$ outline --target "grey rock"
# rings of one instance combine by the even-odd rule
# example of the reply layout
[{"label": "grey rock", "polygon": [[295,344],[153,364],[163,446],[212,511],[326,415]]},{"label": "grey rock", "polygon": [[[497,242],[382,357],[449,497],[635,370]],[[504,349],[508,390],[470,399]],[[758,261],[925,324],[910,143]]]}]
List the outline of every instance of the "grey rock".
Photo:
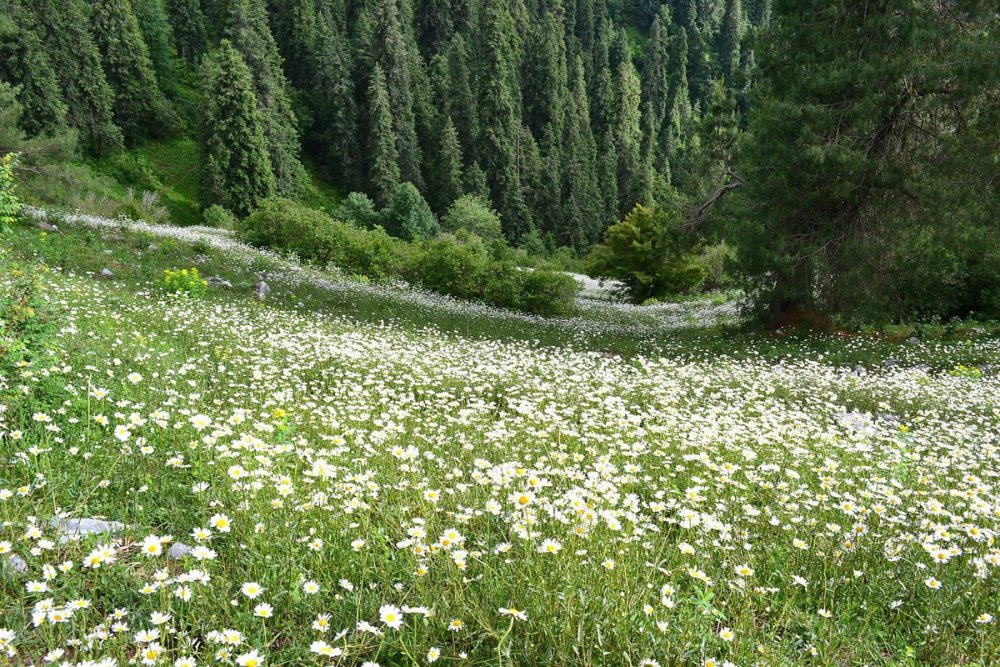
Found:
[{"label": "grey rock", "polygon": [[899,417],[892,414],[884,413],[877,416],[877,421],[887,425],[892,428],[897,428],[902,423]]},{"label": "grey rock", "polygon": [[895,368],[900,366],[901,364],[899,360],[891,357],[886,359],[882,363],[883,368]]},{"label": "grey rock", "polygon": [[258,282],[254,289],[256,296],[260,299],[264,299],[271,294],[271,289],[266,281],[260,280],[262,281]]},{"label": "grey rock", "polygon": [[854,367],[851,371],[851,374],[857,376],[862,376],[867,374],[867,370],[864,366],[859,364]]},{"label": "grey rock", "polygon": [[911,344],[916,344],[920,342],[918,338],[914,336],[915,337],[910,337],[907,342]]},{"label": "grey rock", "polygon": [[999,367],[992,365],[987,365],[986,364],[978,366],[979,371],[985,376],[992,376],[997,374]]},{"label": "grey rock", "polygon": [[914,369],[921,372],[926,373],[930,373],[931,369],[931,366],[927,364],[920,364],[916,366],[915,365]]},{"label": "grey rock", "polygon": [[43,221],[38,222],[37,227],[41,230],[47,232],[52,232],[62,234],[62,231],[55,225],[47,222],[43,220]]},{"label": "grey rock", "polygon": [[15,575],[22,575],[27,574],[29,567],[28,563],[22,558],[16,554],[13,553],[8,555],[2,569],[7,577],[9,577],[11,573]]},{"label": "grey rock", "polygon": [[101,277],[109,279],[114,277],[114,273],[109,269],[107,268],[103,268],[100,273]]},{"label": "grey rock", "polygon": [[191,554],[193,547],[180,542],[175,542],[168,548],[168,558],[172,560],[179,560]]},{"label": "grey rock", "polygon": [[147,251],[152,252],[157,250],[158,246],[154,243],[150,243],[147,248]]},{"label": "grey rock", "polygon": [[205,278],[206,282],[210,285],[224,288],[231,289],[233,286],[231,282],[222,278],[218,276],[210,276]]},{"label": "grey rock", "polygon": [[83,519],[53,519],[50,523],[60,534],[60,542],[64,543],[71,540],[80,538],[90,535],[119,533],[126,527],[122,522],[85,518]]}]

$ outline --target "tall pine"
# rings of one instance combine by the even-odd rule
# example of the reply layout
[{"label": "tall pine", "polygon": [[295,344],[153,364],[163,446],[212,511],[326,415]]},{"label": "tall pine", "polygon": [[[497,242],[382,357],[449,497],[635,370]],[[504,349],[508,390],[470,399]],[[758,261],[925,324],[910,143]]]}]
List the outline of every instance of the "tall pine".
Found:
[{"label": "tall pine", "polygon": [[398,153],[387,84],[385,74],[380,65],[376,65],[368,93],[369,107],[369,137],[368,141],[369,161],[369,190],[374,201],[381,207],[388,206],[401,182]]},{"label": "tall pine", "polygon": [[252,75],[239,53],[227,40],[223,40],[217,50],[207,59],[203,74],[201,147],[203,171],[203,198],[206,205],[219,204],[241,217],[248,215],[265,199],[277,193],[276,183],[271,166],[263,122],[254,92]]}]

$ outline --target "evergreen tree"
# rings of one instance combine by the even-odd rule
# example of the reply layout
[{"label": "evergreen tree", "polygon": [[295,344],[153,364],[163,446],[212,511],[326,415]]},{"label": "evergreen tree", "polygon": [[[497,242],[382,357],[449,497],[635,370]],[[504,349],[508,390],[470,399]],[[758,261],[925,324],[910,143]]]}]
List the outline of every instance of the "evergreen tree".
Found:
[{"label": "evergreen tree", "polygon": [[670,41],[668,30],[671,20],[668,6],[664,5],[652,22],[642,80],[642,97],[647,110],[645,115],[646,127],[646,139],[652,147],[652,162],[658,170],[663,171],[666,164],[668,170],[670,122],[670,61],[669,57]]},{"label": "evergreen tree", "polygon": [[460,34],[455,34],[449,46],[447,56],[447,93],[444,102],[444,112],[453,120],[462,146],[465,164],[471,164],[475,159],[475,148],[477,144],[479,121],[475,97],[473,93],[469,68],[469,55],[466,49],[465,41]]},{"label": "evergreen tree", "polygon": [[131,0],[136,19],[149,52],[149,57],[161,88],[166,89],[168,84],[173,81],[175,56],[172,29],[168,18],[164,0]]},{"label": "evergreen tree", "polygon": [[[973,308],[979,300],[968,280],[998,270],[980,234],[996,239],[996,155],[980,148],[1000,139],[994,60],[987,56],[997,45],[987,26],[997,20],[993,4],[970,2],[959,14],[936,3],[915,4],[902,0],[887,0],[875,12],[862,3],[828,3],[817,0],[774,0],[775,19],[757,51],[761,64],[751,113],[749,139],[737,172],[747,185],[740,191],[741,262],[769,319],[780,321],[797,311],[809,310],[877,319],[953,314],[963,301]],[[956,70],[953,64],[961,59],[967,66]]]},{"label": "evergreen tree", "polygon": [[87,149],[98,154],[110,152],[122,148],[123,140],[121,131],[114,123],[114,94],[105,76],[101,63],[101,55],[90,33],[87,9],[83,0],[23,0],[22,9],[30,10],[38,34],[44,45],[51,67],[59,78],[67,112],[67,120],[70,126],[78,130],[82,144]]},{"label": "evergreen tree", "polygon": [[416,13],[417,21],[417,39],[421,52],[429,57],[442,52],[447,48],[455,29],[452,7],[452,0],[418,0]]},{"label": "evergreen tree", "polygon": [[446,116],[440,135],[440,146],[435,174],[433,181],[434,187],[432,192],[435,208],[439,213],[443,213],[451,203],[460,197],[465,190],[461,147],[458,133],[450,117]]},{"label": "evergreen tree", "polygon": [[347,43],[341,27],[333,14],[327,9],[321,9],[318,17],[317,32],[318,40],[315,65],[317,94],[313,113],[316,120],[318,133],[326,138],[328,158],[334,173],[334,182],[347,189],[361,188],[364,172],[357,105],[354,82],[351,77],[351,59],[346,49]]},{"label": "evergreen tree", "polygon": [[561,244],[571,246],[582,252],[599,239],[602,229],[601,203],[597,173],[596,148],[589,121],[590,113],[586,90],[585,72],[582,58],[577,56],[572,79],[564,142],[562,184],[565,204],[556,231],[556,239]]},{"label": "evergreen tree", "polygon": [[227,0],[228,14],[225,31],[228,39],[241,55],[252,75],[255,93],[266,138],[271,163],[279,195],[292,198],[300,193],[305,183],[305,172],[299,158],[300,144],[297,121],[289,94],[287,81],[282,70],[282,60],[268,24],[268,17],[262,0]]},{"label": "evergreen tree", "polygon": [[129,0],[94,0],[91,11],[92,34],[100,52],[104,73],[114,93],[114,115],[116,123],[128,141],[134,142],[143,137],[161,134],[170,126],[170,116],[166,100],[159,88],[149,53]]},{"label": "evergreen tree", "polygon": [[375,32],[376,40],[372,46],[385,72],[398,154],[400,174],[403,180],[415,184],[419,189],[423,187],[423,179],[421,169],[422,155],[416,130],[413,85],[414,74],[413,70],[414,62],[404,36],[396,0],[379,0],[378,21]]},{"label": "evergreen tree", "polygon": [[736,90],[739,72],[741,55],[741,45],[744,29],[744,20],[741,0],[726,0],[725,9],[719,37],[719,44],[718,48],[720,69],[726,85],[732,90]]},{"label": "evergreen tree", "polygon": [[7,8],[11,21],[6,23],[0,21],[0,79],[16,85],[17,108],[16,121],[20,129],[29,136],[61,134],[67,127],[67,108],[60,89],[60,82],[36,29],[36,24],[28,11],[21,5],[20,0],[8,0]]},{"label": "evergreen tree", "polygon": [[514,56],[514,24],[506,0],[485,0],[482,7],[479,47],[481,78],[479,101],[480,128],[478,153],[481,165],[486,173],[493,201],[501,214],[508,240],[517,243],[533,226],[526,204],[519,161],[528,154],[528,146],[522,145],[520,108],[514,90],[517,86],[517,63]]},{"label": "evergreen tree", "polygon": [[240,55],[227,40],[223,40],[217,50],[207,59],[203,76],[201,148],[204,174],[203,195],[205,205],[219,204],[240,217],[250,214],[263,200],[276,194],[276,184],[270,161],[258,102],[255,98],[251,73]]},{"label": "evergreen tree", "polygon": [[206,52],[208,45],[206,18],[202,10],[199,0],[166,0],[169,19],[173,29],[174,43],[178,56],[190,64],[195,65],[199,64],[202,56]]},{"label": "evergreen tree", "polygon": [[642,156],[642,131],[640,82],[630,61],[622,61],[616,76],[616,89],[614,115],[611,140],[617,157],[617,166],[614,172],[617,180],[618,199],[617,218],[629,211],[638,203],[648,203],[651,187],[649,169]]},{"label": "evergreen tree", "polygon": [[368,145],[370,158],[369,187],[372,197],[378,206],[385,207],[389,204],[400,183],[399,155],[397,148],[387,84],[385,74],[380,65],[376,65],[372,77],[372,82],[368,95],[370,124]]}]

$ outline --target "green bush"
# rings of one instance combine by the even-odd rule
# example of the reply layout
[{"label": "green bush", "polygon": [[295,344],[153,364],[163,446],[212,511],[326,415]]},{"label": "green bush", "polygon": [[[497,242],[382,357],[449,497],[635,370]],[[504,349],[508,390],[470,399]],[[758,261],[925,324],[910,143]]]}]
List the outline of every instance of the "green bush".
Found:
[{"label": "green bush", "polygon": [[442,219],[441,224],[444,231],[455,233],[461,231],[466,231],[486,240],[494,240],[502,237],[502,228],[500,215],[483,198],[473,195],[464,195],[453,202]]},{"label": "green bush", "polygon": [[620,279],[627,287],[630,298],[637,304],[649,298],[688,293],[698,287],[704,280],[706,269],[697,262],[698,239],[682,228],[676,219],[660,209],[638,205],[625,218],[608,229],[603,244],[594,248],[585,264],[590,275]]},{"label": "green bush", "polygon": [[414,185],[410,183],[402,183],[397,189],[388,207],[381,212],[382,224],[390,234],[409,241],[424,240],[433,238],[441,231],[437,220],[426,201]]},{"label": "green bush", "polygon": [[334,218],[351,224],[362,229],[370,229],[376,227],[379,223],[379,215],[372,200],[365,193],[351,192],[332,213]]},{"label": "green bush", "polygon": [[392,237],[381,228],[370,230],[360,229],[288,200],[269,199],[259,209],[239,223],[241,238],[252,245],[293,252],[303,259],[322,265],[332,264],[348,274],[381,280],[403,277],[429,290],[462,299],[480,301],[495,306],[522,310],[543,315],[566,315],[573,311],[576,283],[570,276],[550,271],[523,271],[510,261],[493,259],[491,249],[483,240],[467,231],[445,235],[420,243],[407,243]]},{"label": "green bush", "polygon": [[0,157],[0,228],[11,225],[17,218],[21,209],[21,204],[15,193],[16,185],[13,171],[15,164],[16,157],[12,152]]},{"label": "green bush", "polygon": [[569,316],[575,311],[575,297],[579,289],[577,282],[568,274],[544,270],[525,271],[522,290],[521,310],[545,316]]},{"label": "green bush", "polygon": [[234,214],[227,209],[217,204],[215,204],[205,209],[202,214],[203,219],[203,223],[207,226],[219,229],[228,230],[236,229],[237,225],[237,220]]},{"label": "green bush", "polygon": [[407,251],[403,244],[391,238],[382,230],[362,230],[334,219],[322,212],[311,209],[289,200],[269,199],[264,202],[259,209],[242,221],[239,226],[241,238],[251,245],[292,252],[302,259],[322,265],[332,264],[348,273],[359,273],[374,279],[385,279],[399,276]]}]

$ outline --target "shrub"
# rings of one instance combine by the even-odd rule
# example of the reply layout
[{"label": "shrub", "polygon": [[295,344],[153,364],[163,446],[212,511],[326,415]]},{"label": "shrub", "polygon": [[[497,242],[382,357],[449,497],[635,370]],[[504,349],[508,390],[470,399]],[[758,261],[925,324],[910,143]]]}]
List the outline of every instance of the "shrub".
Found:
[{"label": "shrub", "polygon": [[352,191],[333,212],[333,218],[346,222],[363,229],[373,228],[379,224],[379,216],[372,200],[365,194]]},{"label": "shrub", "polygon": [[453,236],[446,235],[424,245],[413,269],[414,280],[429,289],[445,294],[465,299],[483,299],[485,294],[485,283],[491,264],[490,258],[479,248],[462,242]]},{"label": "shrub", "polygon": [[215,204],[205,209],[202,215],[204,224],[210,227],[227,230],[234,230],[237,226],[237,220],[234,214],[227,209],[217,204]]},{"label": "shrub", "polygon": [[201,298],[207,291],[208,287],[208,283],[201,277],[197,268],[173,270],[168,269],[164,271],[164,286],[167,291],[173,293],[196,299]]},{"label": "shrub", "polygon": [[0,227],[7,227],[15,221],[21,211],[21,204],[15,193],[16,185],[13,173],[16,157],[14,153],[9,153],[0,158]]},{"label": "shrub", "polygon": [[648,298],[690,292],[703,282],[705,269],[695,261],[698,243],[697,238],[679,226],[678,221],[660,209],[638,205],[625,218],[608,229],[603,244],[595,248],[587,258],[586,267],[591,275],[619,279],[627,286],[631,299],[639,304]]},{"label": "shrub", "polygon": [[490,205],[487,201],[475,195],[464,195],[453,202],[442,219],[441,224],[444,231],[451,232],[466,231],[486,240],[494,240],[502,237],[502,226],[500,216]]},{"label": "shrub", "polygon": [[375,279],[385,279],[399,276],[406,252],[402,244],[378,229],[370,231],[359,229],[333,219],[328,215],[288,200],[271,199],[265,201],[260,208],[240,223],[241,238],[251,245],[293,252],[302,259],[322,265],[332,264],[346,272],[360,273]]},{"label": "shrub", "polygon": [[533,313],[546,316],[569,316],[575,311],[575,297],[579,289],[578,283],[568,274],[544,270],[524,271],[524,276],[521,309]]},{"label": "shrub", "polygon": [[440,227],[437,220],[429,206],[415,186],[410,183],[403,183],[397,189],[389,205],[381,214],[383,225],[390,234],[410,241],[432,239],[439,233]]}]

